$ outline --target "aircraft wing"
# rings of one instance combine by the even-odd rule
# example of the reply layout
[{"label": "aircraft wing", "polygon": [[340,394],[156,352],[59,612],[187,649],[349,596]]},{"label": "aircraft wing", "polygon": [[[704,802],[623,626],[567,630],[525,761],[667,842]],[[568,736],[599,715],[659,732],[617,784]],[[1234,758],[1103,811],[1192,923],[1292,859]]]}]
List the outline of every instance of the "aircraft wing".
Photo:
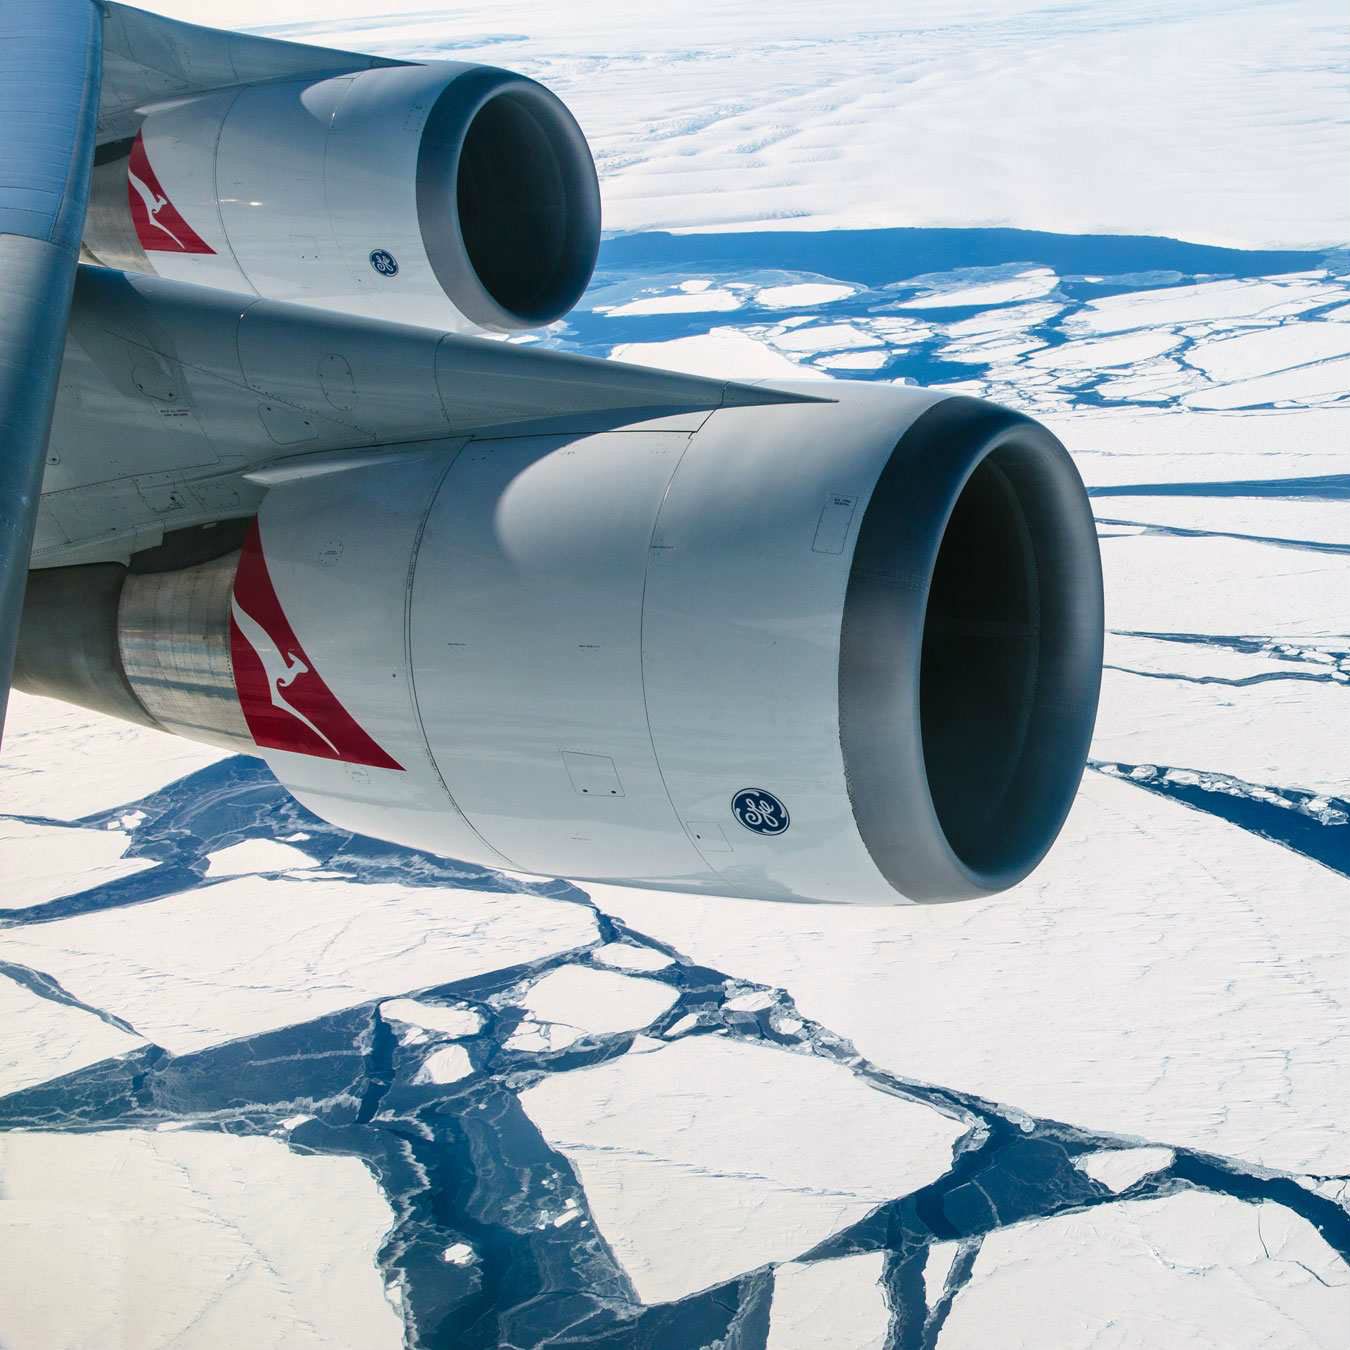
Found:
[{"label": "aircraft wing", "polygon": [[[295,456],[314,466],[383,446],[453,440],[491,428],[602,425],[799,396],[566,356],[468,336],[516,332],[557,317],[586,285],[598,246],[598,190],[588,149],[565,108],[539,86],[506,72],[454,63],[423,65],[199,27],[97,0],[11,0],[0,13],[0,108],[14,134],[0,150],[0,407],[6,446],[0,461],[0,730],[30,567],[122,562],[178,532],[252,514],[263,494],[257,474]],[[533,215],[530,196],[549,199]]]}]

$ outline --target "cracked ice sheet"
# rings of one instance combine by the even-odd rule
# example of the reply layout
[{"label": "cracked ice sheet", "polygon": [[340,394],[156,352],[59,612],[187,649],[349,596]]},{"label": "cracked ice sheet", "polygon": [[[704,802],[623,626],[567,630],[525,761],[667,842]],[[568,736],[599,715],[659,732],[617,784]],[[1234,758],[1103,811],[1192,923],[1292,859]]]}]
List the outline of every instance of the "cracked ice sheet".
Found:
[{"label": "cracked ice sheet", "polygon": [[589,887],[603,909],[691,957],[747,979],[789,990],[802,1014],[851,1039],[860,1053],[892,1073],[999,1101],[1041,1117],[1160,1144],[1188,1146],[1295,1173],[1350,1174],[1350,1074],[1350,882],[1287,849],[1125,783],[1090,774],[1059,843],[1032,878],[1001,897],[961,904],[883,909],[770,904]]},{"label": "cracked ice sheet", "polygon": [[932,1109],[875,1091],[837,1063],[710,1036],[696,1036],[584,1070],[547,1077],[520,1095],[525,1110],[549,1143],[567,1156],[577,1170],[598,1227],[647,1304],[677,1299],[765,1263],[790,1260],[887,1200],[914,1191],[945,1173],[964,1126]]},{"label": "cracked ice sheet", "polygon": [[586,1036],[637,1030],[649,1025],[678,1001],[678,991],[665,984],[612,971],[567,964],[537,980],[518,1001],[527,1016],[507,1042],[509,1049],[561,1049]]},{"label": "cracked ice sheet", "polygon": [[1040,1350],[1044,1347],[1093,1347],[1097,1350],[1150,1350],[1163,1345],[1196,1350],[1342,1350],[1350,1322],[1350,1272],[1307,1221],[1272,1203],[1251,1205],[1226,1196],[1186,1192],[1163,1199],[1122,1203],[999,1230],[985,1239],[969,1282],[958,1294],[939,1341],[941,1350]]},{"label": "cracked ice sheet", "polygon": [[36,1350],[81,1346],[173,1347],[177,1350],[210,1350],[228,1344],[268,1350],[399,1350],[403,1343],[402,1321],[386,1298],[374,1258],[393,1217],[367,1170],[354,1158],[300,1156],[275,1140],[196,1132],[152,1133],[131,1131],[78,1135],[11,1133],[0,1135],[0,1250],[0,1344]]},{"label": "cracked ice sheet", "polygon": [[13,692],[6,717],[3,761],[0,765],[0,805],[6,813],[72,820],[139,799],[173,781],[227,757],[228,753],[161,732],[129,724],[54,700]]},{"label": "cracked ice sheet", "polygon": [[[1244,687],[1154,677],[1107,669],[1103,676],[1102,694],[1092,747],[1094,759],[1185,767],[1203,766],[1204,771],[1227,774],[1251,782],[1346,797],[1350,794],[1350,760],[1326,751],[1343,737],[1350,713],[1350,689],[1339,683],[1278,679]],[[1306,675],[1318,667],[1286,661],[1283,673]],[[1258,658],[1251,663],[1258,670],[1274,664]],[[1330,679],[1331,667],[1321,667],[1321,677]],[[1166,669],[1164,653],[1156,662]]]},{"label": "cracked ice sheet", "polygon": [[414,991],[548,957],[598,940],[594,919],[583,907],[520,894],[303,880],[242,878],[143,905],[7,930],[0,938],[0,959],[46,972],[82,1001],[117,1014],[148,1038],[179,1055],[276,1027],[297,1024],[384,995]]},{"label": "cracked ice sheet", "polygon": [[1323,639],[1344,612],[1344,596],[1350,592],[1350,555],[1316,552],[1219,537],[1183,537],[1153,534],[1127,534],[1101,538],[1107,627],[1115,631],[1212,635],[1259,634],[1285,638]]},{"label": "cracked ice sheet", "polygon": [[722,378],[731,370],[738,379],[773,378],[782,379],[825,378],[821,372],[813,371],[809,365],[800,365],[752,336],[732,328],[714,328],[709,333],[657,342],[619,344],[609,352],[612,359],[676,372]]},{"label": "cracked ice sheet", "polygon": [[[1073,453],[1075,461],[1090,488],[1136,484],[1199,483],[1312,477],[1346,473],[1344,450],[1350,410],[1269,410],[1241,413],[1116,410],[1049,413],[1043,419]],[[1097,499],[1096,508],[1108,516],[1112,497]]]},{"label": "cracked ice sheet", "polygon": [[77,1007],[44,998],[10,978],[0,975],[0,1097],[73,1072],[104,1059],[127,1053],[145,1044],[142,1040]]},{"label": "cracked ice sheet", "polygon": [[75,829],[38,825],[0,819],[0,910],[21,910],[69,894],[73,886],[82,890],[105,885],[158,865],[153,859],[123,857],[130,839],[124,832],[95,829]]},{"label": "cracked ice sheet", "polygon": [[827,1345],[832,1350],[884,1350],[890,1314],[881,1282],[885,1253],[875,1252],[830,1261],[786,1264],[775,1269],[769,1329],[765,1350],[816,1350]]},{"label": "cracked ice sheet", "polygon": [[1092,300],[1065,324],[1073,332],[1099,334],[1208,321],[1230,322],[1245,318],[1276,320],[1280,317],[1329,303],[1344,295],[1343,287],[1316,277],[1302,276],[1277,279],[1241,279],[1206,282],[1147,291],[1134,291]]}]

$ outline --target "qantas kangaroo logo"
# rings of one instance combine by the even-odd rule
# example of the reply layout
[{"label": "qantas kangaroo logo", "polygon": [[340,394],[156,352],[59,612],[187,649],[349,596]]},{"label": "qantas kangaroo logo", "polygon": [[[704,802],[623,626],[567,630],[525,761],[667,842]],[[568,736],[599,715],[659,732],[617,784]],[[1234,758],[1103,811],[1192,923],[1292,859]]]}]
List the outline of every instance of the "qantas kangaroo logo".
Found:
[{"label": "qantas kangaroo logo", "polygon": [[234,681],[245,720],[257,746],[363,765],[402,771],[402,767],[361,728],[327,686],[295,634],[281,606],[263,556],[258,526],[255,520],[246,537],[236,575],[231,604],[230,643]]},{"label": "qantas kangaroo logo", "polygon": [[133,221],[140,244],[148,252],[170,252],[192,254],[215,254],[214,250],[194,231],[168,198],[148,158],[142,133],[137,132],[128,163],[128,200]]}]

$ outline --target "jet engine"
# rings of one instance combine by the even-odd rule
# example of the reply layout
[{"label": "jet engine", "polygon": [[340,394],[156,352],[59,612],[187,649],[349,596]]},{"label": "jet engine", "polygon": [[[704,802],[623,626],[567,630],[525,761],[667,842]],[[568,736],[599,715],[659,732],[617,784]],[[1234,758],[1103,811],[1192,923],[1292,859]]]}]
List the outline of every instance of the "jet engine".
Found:
[{"label": "jet engine", "polygon": [[[532,873],[755,898],[866,903],[944,901],[994,893],[1026,877],[1059,833],[1083,769],[1097,704],[1103,633],[1102,580],[1092,512],[1070,457],[1047,430],[1025,417],[964,396],[840,383],[824,399],[667,416],[610,429],[438,441],[267,473],[261,512],[199,561],[102,569],[84,585],[62,582],[79,568],[34,573],[15,683],[263,756],[284,785],[316,813],[347,828],[488,865]],[[41,634],[60,633],[61,653],[43,650]]]},{"label": "jet engine", "polygon": [[584,290],[595,264],[600,236],[600,200],[595,168],[584,137],[562,101],[536,82],[493,67],[441,63],[376,68],[322,79],[305,78],[248,85],[152,105],[134,136],[99,146],[85,234],[87,254],[107,265],[260,296],[456,331],[511,332],[550,323],[570,310]]}]

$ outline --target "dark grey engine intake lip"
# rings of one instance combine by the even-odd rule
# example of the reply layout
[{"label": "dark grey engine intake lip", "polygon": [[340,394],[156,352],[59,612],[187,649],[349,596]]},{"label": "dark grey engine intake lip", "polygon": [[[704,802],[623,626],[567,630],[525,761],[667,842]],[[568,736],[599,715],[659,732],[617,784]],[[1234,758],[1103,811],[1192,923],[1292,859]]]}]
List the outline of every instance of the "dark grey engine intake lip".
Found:
[{"label": "dark grey engine intake lip", "polygon": [[438,282],[462,314],[478,327],[510,333],[547,324],[569,312],[586,290],[598,256],[601,228],[601,205],[598,178],[586,139],[567,107],[543,85],[496,67],[473,66],[453,78],[437,99],[427,119],[417,166],[417,205],[422,240]]},{"label": "dark grey engine intake lip", "polygon": [[896,445],[865,511],[851,567],[842,622],[839,675],[840,737],[853,816],[870,855],[888,882],[909,899],[929,902],[968,899],[999,892],[1025,878],[1045,856],[1063,826],[1085,766],[1100,690],[1104,621],[1101,563],[1091,505],[1068,452],[1049,431],[1027,418],[973,398],[952,397],[923,413]]}]

